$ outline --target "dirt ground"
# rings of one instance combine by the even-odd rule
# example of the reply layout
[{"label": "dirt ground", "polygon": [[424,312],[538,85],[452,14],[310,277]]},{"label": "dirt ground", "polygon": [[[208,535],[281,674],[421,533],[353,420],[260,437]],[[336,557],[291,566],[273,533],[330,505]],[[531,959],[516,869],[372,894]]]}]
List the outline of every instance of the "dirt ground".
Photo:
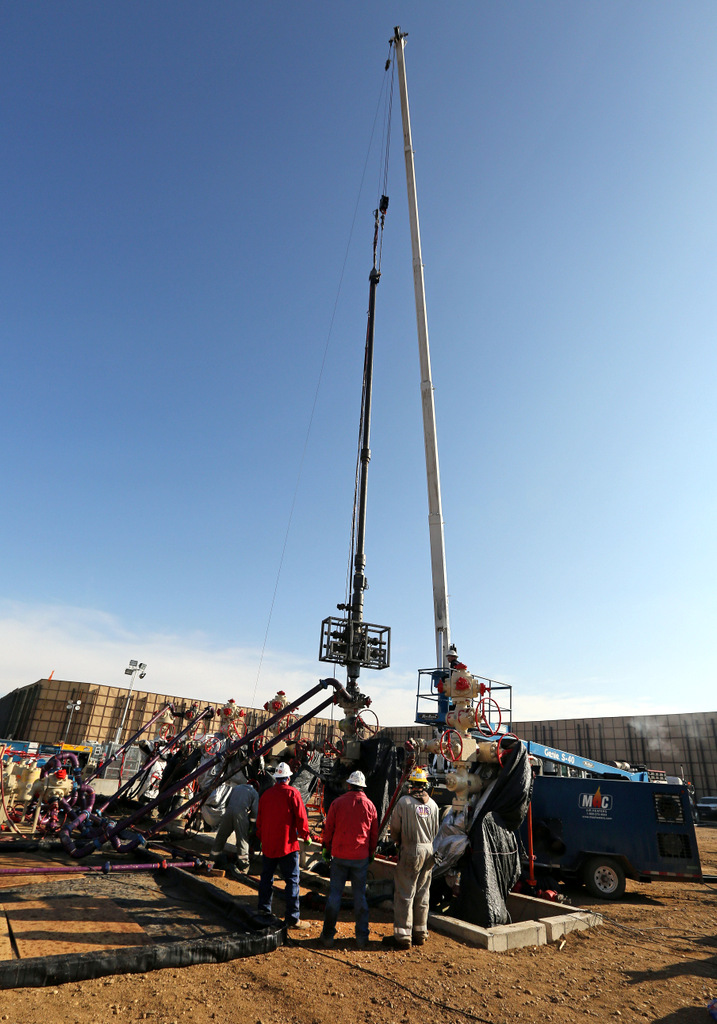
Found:
[{"label": "dirt ground", "polygon": [[[717,885],[628,882],[627,896],[620,904],[594,900],[579,888],[568,892],[569,902],[604,914],[604,924],[588,932],[570,934],[563,943],[492,954],[432,932],[425,946],[403,953],[381,947],[380,938],[392,932],[390,911],[372,910],[370,946],[361,952],[355,948],[350,911],[342,911],[336,947],[328,952],[318,944],[322,913],[306,908],[302,914],[312,928],[272,953],[224,964],[157,971],[142,975],[125,975],[43,989],[19,989],[0,992],[0,1020],[15,1024],[104,1024],[117,1018],[163,1024],[223,1022],[249,1024],[335,1024],[339,1020],[360,1024],[424,1024],[428,1021],[455,1022],[581,1022],[589,1019],[690,1024],[708,1024],[707,1002],[717,996]],[[717,827],[697,828],[704,873],[717,875]],[[229,893],[241,887],[229,879],[216,880]]]}]

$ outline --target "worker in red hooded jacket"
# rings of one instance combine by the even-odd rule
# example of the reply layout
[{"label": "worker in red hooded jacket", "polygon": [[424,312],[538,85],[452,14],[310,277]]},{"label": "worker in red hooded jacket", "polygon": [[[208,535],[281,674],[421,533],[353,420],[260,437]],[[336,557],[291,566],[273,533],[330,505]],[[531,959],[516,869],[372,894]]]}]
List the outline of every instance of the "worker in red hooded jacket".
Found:
[{"label": "worker in red hooded jacket", "polygon": [[258,897],[258,908],[260,912],[271,913],[274,873],[279,869],[285,882],[285,923],[288,928],[305,928],[310,927],[300,920],[299,867],[299,838],[311,842],[306,811],[298,790],[289,784],[291,770],[285,762],[280,762],[274,773],[275,784],[265,791],[259,799],[256,823],[256,832],[262,847],[262,866]]},{"label": "worker in red hooded jacket", "polygon": [[349,791],[336,799],[330,805],[323,834],[324,858],[330,860],[330,888],[326,906],[321,940],[324,947],[331,948],[334,943],[335,928],[346,880],[351,879],[354,905],[356,945],[360,948],[366,948],[369,936],[369,911],[366,895],[367,870],[376,850],[378,835],[378,820],[375,806],[365,793],[366,781],[362,771],[354,771],[348,778]]}]

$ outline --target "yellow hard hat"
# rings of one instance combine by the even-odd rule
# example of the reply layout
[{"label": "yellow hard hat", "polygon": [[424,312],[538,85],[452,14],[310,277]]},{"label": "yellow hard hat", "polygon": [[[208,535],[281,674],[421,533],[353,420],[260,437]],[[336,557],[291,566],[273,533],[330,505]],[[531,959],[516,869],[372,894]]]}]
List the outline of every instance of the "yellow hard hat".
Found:
[{"label": "yellow hard hat", "polygon": [[416,766],[411,772],[408,778],[409,784],[420,784],[427,785],[429,780],[427,775],[424,769]]}]

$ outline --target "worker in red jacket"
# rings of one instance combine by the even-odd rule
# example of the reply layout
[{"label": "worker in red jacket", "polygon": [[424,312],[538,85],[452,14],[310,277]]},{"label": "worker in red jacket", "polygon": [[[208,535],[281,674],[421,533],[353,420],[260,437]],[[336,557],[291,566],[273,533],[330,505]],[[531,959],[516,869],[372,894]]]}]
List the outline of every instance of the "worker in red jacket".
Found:
[{"label": "worker in red jacket", "polygon": [[256,823],[256,831],[262,847],[262,867],[258,897],[258,908],[260,912],[271,913],[274,873],[279,869],[285,882],[285,923],[288,928],[309,928],[307,924],[300,921],[299,866],[299,838],[311,842],[306,811],[298,790],[289,784],[291,770],[285,762],[281,762],[276,769],[274,775],[275,784],[265,791],[259,799]]},{"label": "worker in red jacket", "polygon": [[368,866],[374,855],[378,838],[378,818],[375,806],[365,793],[366,781],[362,771],[355,771],[348,778],[349,791],[336,799],[330,805],[323,834],[324,854],[325,860],[330,856],[330,888],[325,910],[321,940],[326,949],[333,946],[337,918],[346,881],[351,878],[354,906],[356,943],[359,948],[367,947],[369,934],[369,910],[366,898],[366,886]]}]

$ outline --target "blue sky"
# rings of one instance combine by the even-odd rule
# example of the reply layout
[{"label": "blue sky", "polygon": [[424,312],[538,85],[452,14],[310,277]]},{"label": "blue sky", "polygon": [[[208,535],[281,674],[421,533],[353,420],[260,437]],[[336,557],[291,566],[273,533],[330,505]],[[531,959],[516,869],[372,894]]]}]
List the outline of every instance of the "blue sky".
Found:
[{"label": "blue sky", "polygon": [[[716,442],[717,7],[708,2],[394,3],[39,3],[3,5],[0,15],[1,421],[4,440],[0,693],[44,676],[123,684],[127,658],[145,660],[151,690],[262,704],[281,685],[293,698],[329,671],[317,661],[320,622],[344,597],[374,207],[380,186],[381,89],[393,25],[405,29],[442,478],[452,636],[472,671],[513,684],[516,719],[706,710],[715,708]],[[361,678],[383,723],[406,724],[413,719],[416,670],[434,663],[434,643],[418,364],[399,109],[396,96],[388,185],[390,203],[377,305],[376,356],[368,519],[366,619],[393,627],[393,667]]]}]

